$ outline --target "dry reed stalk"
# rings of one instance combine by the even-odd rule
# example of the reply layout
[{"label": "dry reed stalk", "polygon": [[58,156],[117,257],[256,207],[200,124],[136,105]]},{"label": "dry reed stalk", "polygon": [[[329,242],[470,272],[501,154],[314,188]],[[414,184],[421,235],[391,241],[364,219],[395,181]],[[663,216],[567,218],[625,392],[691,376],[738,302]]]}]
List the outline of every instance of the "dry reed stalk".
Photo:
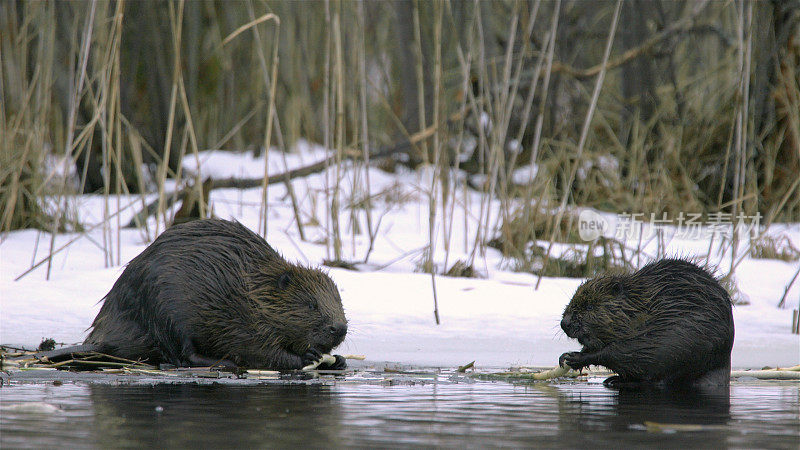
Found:
[{"label": "dry reed stalk", "polygon": [[737,265],[736,260],[739,241],[737,213],[744,214],[743,198],[745,185],[745,177],[748,154],[748,134],[750,83],[750,71],[752,44],[752,2],[746,2],[746,9],[744,0],[740,0],[739,4],[741,9],[738,32],[740,49],[739,55],[741,105],[736,118],[736,139],[735,143],[737,159],[734,175],[734,198],[738,200],[733,204],[731,217],[733,218],[733,229],[731,243],[731,258],[728,276],[732,279]]},{"label": "dry reed stalk", "polygon": [[442,57],[441,53],[443,12],[442,1],[435,1],[434,6],[435,23],[434,28],[434,64],[433,107],[433,123],[434,127],[433,142],[434,159],[432,169],[432,176],[430,190],[429,217],[429,252],[431,268],[431,280],[434,305],[434,313],[435,323],[439,325],[440,321],[435,277],[436,273],[434,260],[435,242],[436,235],[435,231],[437,192],[437,187],[441,169],[440,164],[441,153],[440,134],[441,85],[442,69]]},{"label": "dry reed stalk", "polygon": [[[331,26],[330,0],[325,0],[325,60],[324,64],[325,72],[323,78],[323,146],[327,152],[331,147],[331,79],[331,74],[332,66],[331,61],[332,47]],[[325,161],[325,167],[323,180],[324,184],[324,195],[326,208],[331,204],[329,180],[329,174],[330,170],[328,157]],[[325,216],[326,250],[326,259],[331,259],[331,214],[326,212]]]},{"label": "dry reed stalk", "polygon": [[[479,106],[472,89],[468,89],[467,93],[472,112],[477,121],[478,135],[477,146],[474,151],[478,151],[478,159],[479,173],[482,177],[486,177],[487,173],[486,163],[485,159],[486,151],[489,146],[486,135],[486,128],[484,124],[483,108]],[[486,70],[486,58],[483,30],[480,11],[475,14],[475,27],[477,31],[477,39],[479,44],[477,50],[478,59],[479,64],[478,69],[477,83],[482,92],[483,98],[489,98],[487,93],[488,77]],[[488,183],[484,182],[484,186],[482,190],[482,195],[478,210],[476,231],[471,251],[467,261],[467,265],[473,265],[479,245],[483,241],[482,226],[484,214],[488,214],[486,211],[486,203]],[[482,106],[490,107],[490,102],[483,102]]]},{"label": "dry reed stalk", "polygon": [[[285,174],[287,174],[284,178],[284,183],[287,189],[291,202],[294,220],[296,224],[299,236],[302,241],[306,241],[306,239],[300,206],[291,180],[288,175],[289,172],[287,159],[286,157],[287,149],[284,142],[277,114],[274,114],[273,119],[276,135],[278,146],[281,150],[281,155]],[[308,187],[306,184],[306,192],[308,196]]]},{"label": "dry reed stalk", "polygon": [[372,210],[370,172],[370,154],[369,125],[367,111],[367,87],[366,64],[366,20],[364,8],[364,0],[360,0],[358,4],[357,13],[361,32],[358,36],[358,53],[359,75],[360,83],[359,90],[361,130],[361,145],[363,150],[365,186],[366,191],[365,200],[365,211],[368,233],[369,245],[363,260],[367,264],[370,255],[374,248],[377,231],[373,226],[372,215]]},{"label": "dry reed stalk", "polygon": [[[501,84],[499,88],[499,94],[493,94],[487,104],[494,104],[494,113],[491,117],[490,144],[490,149],[492,156],[490,160],[490,174],[489,183],[485,196],[487,204],[483,236],[488,236],[494,227],[490,225],[492,199],[497,196],[499,201],[499,207],[501,214],[496,216],[496,221],[507,211],[507,189],[502,188],[502,186],[507,186],[508,182],[500,183],[501,188],[498,190],[498,177],[504,172],[505,158],[504,153],[508,122],[504,115],[510,91],[512,60],[512,52],[516,36],[516,31],[519,20],[519,3],[516,3],[508,34],[508,44],[503,64],[503,73],[502,78],[498,80]],[[479,241],[480,254],[485,255],[485,239]],[[510,102],[513,104],[513,97]]]},{"label": "dry reed stalk", "polygon": [[[195,162],[198,169],[194,174],[195,178],[193,188],[196,192],[197,203],[200,217],[206,217],[207,213],[206,211],[207,207],[202,190],[201,162],[199,155],[199,147],[196,134],[194,127],[194,122],[187,96],[183,76],[178,78],[179,84],[179,93],[184,116],[186,121],[185,133],[191,146],[192,153],[195,158]],[[181,161],[184,155],[182,151]]]},{"label": "dry reed stalk", "polygon": [[[277,83],[277,73],[279,61],[278,49],[280,40],[280,19],[274,14],[266,14],[256,19],[252,5],[248,2],[247,7],[251,22],[238,28],[229,38],[235,37],[240,29],[243,31],[248,28],[252,28],[255,43],[265,85],[265,89],[268,93],[267,104],[268,108],[265,126],[266,131],[263,144],[265,160],[264,165],[264,174],[262,184],[262,200],[260,208],[258,230],[266,240],[268,232],[268,198],[269,176],[269,157],[272,140],[272,132],[273,124],[279,127],[275,113],[275,99]],[[272,70],[270,75],[267,70],[266,59],[262,47],[263,43],[257,25],[267,20],[275,21],[275,28],[273,40]],[[296,204],[291,186],[287,186],[292,195],[293,205]],[[302,237],[302,228],[300,228]]]},{"label": "dry reed stalk", "polygon": [[[540,5],[540,0],[536,0],[531,8],[525,33],[522,40],[522,46],[515,71],[514,80],[511,84],[513,90],[510,97],[512,101],[506,101],[506,109],[504,113],[505,123],[504,128],[508,129],[508,123],[512,117],[514,104],[513,100],[519,88],[524,58],[530,45],[531,37]],[[525,104],[521,118],[522,125],[517,133],[516,140],[518,145],[522,146],[522,138],[529,122],[532,100],[539,77],[539,73],[543,59],[545,53],[540,53],[534,74],[531,78],[531,89]],[[506,187],[513,171],[516,165],[516,160],[518,153],[514,153],[508,167],[508,171],[505,176],[506,182]]]},{"label": "dry reed stalk", "polygon": [[[618,0],[615,8],[603,58],[602,65],[603,69],[599,73],[594,89],[591,102],[587,111],[578,145],[576,157],[571,169],[570,174],[563,193],[556,217],[555,225],[552,229],[547,250],[545,254],[544,262],[543,266],[546,267],[551,253],[558,227],[563,217],[567,202],[575,176],[580,165],[581,159],[593,116],[602,87],[606,72],[605,68],[608,61],[613,43],[622,4],[622,0]],[[536,289],[538,289],[544,270],[537,277]]]},{"label": "dry reed stalk", "polygon": [[[414,0],[413,11],[414,41],[415,67],[415,71],[417,86],[418,120],[419,130],[424,130],[427,126],[425,102],[424,63],[422,50],[421,27],[420,23],[419,10],[420,5],[418,0]],[[429,164],[429,153],[426,141],[422,141],[419,145],[421,151],[424,164]]]},{"label": "dry reed stalk", "polygon": [[[519,86],[522,69],[522,61],[530,38],[536,13],[538,9],[538,2],[533,7],[526,30],[523,36],[522,54],[512,75],[513,62],[511,50],[516,37],[516,30],[519,19],[519,5],[515,7],[507,40],[509,42],[503,63],[503,74],[499,84],[500,95],[493,95],[495,113],[492,124],[490,147],[493,156],[490,161],[491,173],[487,192],[493,197],[498,196],[500,213],[496,215],[494,224],[490,225],[490,203],[487,204],[487,211],[482,226],[484,230],[483,235],[487,237],[491,230],[497,229],[500,219],[505,223],[509,222],[512,200],[509,192],[510,176],[515,166],[516,156],[512,156],[506,170],[505,163],[504,149],[509,131],[509,125]],[[527,107],[525,115],[519,118],[522,123],[527,123],[531,107]],[[484,253],[485,240],[480,238],[481,253]],[[528,102],[532,101],[533,90],[529,93]],[[538,73],[533,79],[538,80]]]},{"label": "dry reed stalk", "polygon": [[97,1],[92,0],[89,7],[89,13],[84,23],[84,27],[81,50],[79,60],[79,74],[77,82],[72,87],[70,94],[65,153],[63,172],[63,180],[61,192],[58,196],[56,213],[54,217],[49,249],[50,255],[47,260],[46,280],[50,279],[52,256],[55,243],[55,237],[59,229],[61,214],[66,208],[62,201],[66,202],[65,190],[69,172],[69,164],[72,160],[72,149],[77,113],[80,101],[80,97],[86,77],[87,68],[94,24]]},{"label": "dry reed stalk", "polygon": [[[424,130],[427,125],[425,98],[424,67],[424,58],[422,48],[421,28],[420,17],[420,5],[418,0],[414,0],[412,10],[414,41],[413,49],[414,53],[416,89],[417,95],[417,112],[418,126],[419,130]],[[433,258],[430,240],[430,233],[432,233],[429,228],[429,240],[427,250],[422,256],[423,260],[420,265],[423,271],[427,271],[430,267],[430,272],[433,273]],[[423,165],[430,168],[430,156],[427,143],[427,140],[423,140],[416,147],[420,153]],[[428,191],[429,209],[431,206],[431,193],[433,186],[431,186],[431,190]],[[432,281],[434,288],[434,303],[436,303],[435,281]],[[418,204],[417,214],[419,215],[421,207]],[[429,217],[432,212],[429,210]]]},{"label": "dry reed stalk", "polygon": [[178,3],[178,17],[175,18],[174,3],[169,3],[169,12],[170,24],[172,32],[173,56],[173,64],[172,68],[173,72],[167,124],[164,146],[164,154],[160,159],[156,179],[158,190],[158,208],[157,206],[155,235],[159,235],[159,218],[163,221],[165,228],[169,222],[165,210],[165,186],[170,157],[175,124],[175,116],[177,103],[178,89],[178,79],[181,75],[180,54],[180,46],[182,25],[183,1]]},{"label": "dry reed stalk", "polygon": [[[110,72],[109,81],[111,92],[111,105],[107,122],[109,126],[108,135],[109,139],[108,148],[113,151],[109,154],[114,163],[115,175],[115,189],[116,209],[121,208],[121,197],[124,187],[127,192],[127,186],[123,181],[122,160],[123,156],[122,139],[121,111],[120,104],[121,100],[120,91],[120,68],[119,59],[121,50],[122,32],[122,23],[125,1],[121,0],[115,4],[114,21],[111,30],[113,43],[109,58]],[[120,216],[116,215],[116,253],[116,261],[110,260],[111,265],[121,265],[121,227]]]},{"label": "dry reed stalk", "polygon": [[[500,202],[500,214],[496,215],[495,224],[487,228],[487,232],[498,229],[500,221],[504,224],[510,221],[512,205],[514,204],[509,187],[512,183],[511,178],[519,151],[514,151],[510,158],[506,169],[501,165],[506,163],[503,152],[509,133],[509,127],[520,84],[522,69],[522,63],[528,47],[538,11],[539,5],[538,1],[533,4],[529,16],[528,23],[522,38],[522,46],[513,78],[511,78],[513,61],[511,51],[506,52],[503,83],[501,93],[509,93],[503,96],[497,107],[500,116],[496,121],[499,125],[494,128],[495,142],[495,147],[498,151],[498,162],[502,164],[496,167],[498,176],[502,176],[498,189],[490,189],[490,192],[496,192]],[[530,108],[538,79],[539,69],[535,69],[531,89],[527,99],[523,114],[517,117],[518,121],[523,124],[520,128],[516,142],[518,146],[522,145],[522,136],[530,118]],[[513,43],[519,13],[515,7],[514,15],[508,41]],[[536,66],[540,68],[545,53],[541,53]]]},{"label": "dry reed stalk", "polygon": [[[458,189],[457,188],[457,180],[453,180],[452,195],[449,201],[449,212],[443,211],[444,233],[446,237],[444,242],[445,248],[445,257],[443,269],[447,270],[450,256],[451,246],[450,236],[452,235],[454,225],[455,207],[457,200]],[[464,93],[461,97],[459,108],[460,111],[466,111],[467,96],[466,92],[471,88],[470,83],[470,67],[472,63],[472,52],[468,51],[465,59],[464,57],[460,42],[458,42],[456,48],[461,69],[461,92]],[[458,152],[462,147],[464,140],[466,114],[460,118],[460,125],[457,140],[455,147],[456,151],[453,169],[453,173],[457,175],[459,171],[461,153]],[[464,226],[463,232],[464,238],[464,252],[468,247],[467,239],[468,233],[469,200],[468,187],[466,181],[463,184],[463,204]],[[452,16],[451,3],[447,2],[449,17],[452,21]]]},{"label": "dry reed stalk", "polygon": [[[41,181],[36,171],[24,176],[23,172],[35,166],[31,163],[42,156],[45,141],[43,125],[51,105],[46,87],[52,83],[52,70],[55,38],[54,27],[41,26],[36,32],[38,43],[34,55],[38,62],[29,82],[22,72],[28,68],[27,57],[31,40],[20,36],[28,29],[18,30],[13,25],[19,24],[10,17],[16,17],[16,11],[8,8],[9,18],[2,21],[12,28],[0,42],[0,66],[3,70],[0,79],[0,133],[5,138],[0,141],[0,203],[4,204],[0,218],[0,243],[6,238],[4,232],[18,226],[26,226],[30,223],[42,227],[45,223],[36,216],[44,214],[37,200],[31,201],[33,192]],[[23,8],[24,14],[34,16],[30,22],[45,21],[51,24],[55,22],[53,5],[37,5],[27,4]],[[27,134],[19,152],[16,138]],[[7,105],[12,111],[6,111]]]},{"label": "dry reed stalk", "polygon": [[[760,117],[753,117],[761,110],[758,100],[760,85],[757,78],[758,58],[763,49],[758,33],[752,32],[754,18],[760,5],[742,1],[725,4],[700,2],[687,8],[668,8],[667,15],[678,15],[640,45],[609,58],[605,64],[598,64],[584,70],[571,68],[553,59],[557,29],[570,28],[566,33],[574,33],[573,24],[558,23],[560,3],[553,3],[553,24],[525,22],[522,2],[488,6],[476,2],[465,5],[448,2],[433,6],[420,2],[412,4],[416,22],[410,34],[414,41],[410,47],[416,58],[411,83],[418,86],[416,102],[423,129],[431,132],[413,144],[413,151],[433,167],[432,180],[428,197],[429,211],[427,237],[433,251],[444,239],[445,269],[450,259],[451,240],[454,235],[454,212],[463,207],[465,254],[472,248],[472,260],[484,252],[483,246],[488,234],[496,231],[496,223],[503,219],[502,233],[509,233],[505,224],[514,207],[523,209],[527,216],[526,223],[549,221],[544,229],[529,227],[528,232],[549,236],[561,225],[545,209],[550,197],[561,199],[567,192],[573,203],[606,208],[635,207],[642,211],[675,207],[726,210],[730,209],[738,212],[767,211],[767,225],[800,205],[796,195],[800,180],[776,186],[771,204],[764,202],[766,194],[762,192],[778,159],[776,155],[784,142],[775,136],[776,143],[765,138],[764,133],[781,134],[775,124],[759,125]],[[263,121],[265,128],[272,127],[278,147],[285,150],[280,126],[290,139],[306,131],[313,135],[313,125],[297,125],[315,122],[307,119],[314,116],[312,82],[326,83],[324,89],[313,88],[328,104],[324,112],[326,148],[340,151],[341,143],[355,147],[348,139],[360,140],[364,165],[356,163],[353,171],[343,169],[341,158],[337,163],[336,186],[326,176],[325,203],[326,232],[331,244],[327,249],[329,255],[334,244],[333,216],[345,189],[339,190],[339,183],[351,183],[353,197],[367,206],[365,211],[370,243],[364,258],[368,259],[374,247],[379,245],[377,233],[380,223],[372,223],[372,187],[369,180],[369,144],[391,138],[382,128],[388,124],[397,128],[411,138],[398,120],[396,98],[385,99],[392,96],[393,79],[389,65],[398,62],[390,52],[382,54],[386,20],[372,15],[365,4],[334,3],[338,24],[336,30],[330,16],[323,23],[321,10],[307,17],[308,29],[299,29],[295,23],[303,14],[289,12],[282,31],[303,44],[327,40],[327,46],[304,45],[302,53],[296,50],[300,45],[289,47],[285,39],[275,43],[279,51],[292,56],[276,66],[273,78],[263,66],[261,71],[253,64],[249,77],[269,79],[270,92],[276,81],[287,84],[289,93],[270,100],[252,100],[230,116],[231,123],[221,121],[218,107],[204,105],[201,96],[196,94],[198,70],[191,62],[193,49],[189,48],[193,16],[183,3],[169,4],[173,48],[177,41],[182,42],[184,67],[172,72],[174,93],[170,100],[165,88],[164,116],[169,129],[159,140],[168,144],[162,155],[157,155],[120,111],[120,74],[119,55],[125,60],[125,48],[115,36],[121,28],[113,23],[120,18],[109,13],[113,8],[131,7],[131,3],[99,3],[91,30],[91,50],[84,52],[86,26],[85,15],[75,20],[70,43],[76,48],[69,52],[73,72],[69,97],[78,96],[90,110],[89,118],[75,117],[64,113],[68,120],[52,119],[59,114],[58,108],[50,105],[52,80],[47,81],[57,69],[47,55],[53,52],[53,32],[55,18],[53,4],[23,4],[21,14],[13,13],[24,21],[11,27],[13,32],[22,27],[11,46],[6,39],[0,58],[4,67],[20,65],[33,70],[29,75],[21,73],[24,83],[17,85],[0,85],[5,99],[0,105],[2,132],[10,142],[3,144],[3,150],[16,151],[14,164],[0,169],[3,184],[1,193],[4,204],[0,224],[4,231],[12,226],[13,210],[19,207],[29,188],[50,213],[55,210],[62,224],[68,222],[72,199],[64,191],[48,197],[61,181],[50,183],[60,173],[92,148],[102,148],[105,204],[104,244],[99,244],[106,256],[106,264],[120,263],[120,216],[115,216],[117,229],[107,219],[113,210],[112,190],[116,190],[117,209],[133,178],[124,182],[124,165],[132,159],[136,168],[150,160],[157,160],[160,205],[173,194],[164,191],[164,180],[168,177],[180,178],[182,168],[170,169],[167,161],[191,150],[196,156],[200,146],[213,142],[233,142],[234,146],[243,147],[248,141],[248,121],[265,107],[274,109],[271,120]],[[553,99],[566,94],[562,83],[551,86],[551,71],[577,86],[574,93],[566,92],[574,105],[594,97],[581,84],[585,78],[631,63],[649,52],[659,50],[662,45],[673,51],[682,65],[672,70],[680,76],[669,86],[657,85],[660,106],[649,119],[635,112],[628,117],[620,116],[618,103],[610,78],[596,103],[592,125],[598,128],[592,135],[593,142],[585,141],[584,146],[593,146],[583,152],[582,161],[569,160],[571,170],[557,173],[563,177],[557,194],[553,195],[553,187],[546,184],[543,174],[553,174],[552,168],[564,163],[575,149],[563,144],[584,135],[582,129],[573,130],[558,123],[549,124],[544,112],[550,114]],[[462,119],[443,123],[444,114],[453,102],[451,92],[457,90],[457,84],[463,84],[462,110],[468,103],[472,114],[480,119],[484,112],[491,125],[491,130],[479,124],[476,160],[486,182],[477,195],[471,194],[466,184],[462,184],[463,202],[456,181],[451,182],[451,174],[460,171],[459,160],[451,161],[444,155],[450,138],[457,142],[455,154],[460,152],[469,123]],[[221,35],[211,39],[217,46],[214,57],[203,62],[212,65],[212,70],[227,69],[241,62],[236,59],[235,38],[250,30],[258,31],[259,25],[269,20],[268,14],[257,18],[252,14],[249,21],[226,36],[220,34],[221,25],[211,24],[211,32]],[[539,179],[519,191],[509,183],[519,155],[503,156],[503,145],[515,136],[530,143],[532,168],[539,164]],[[595,179],[568,179],[576,164],[588,162],[599,155],[615,157],[622,161],[619,178],[600,190],[594,188],[599,185]],[[726,40],[724,35],[730,33],[734,38],[727,38],[730,51],[725,51],[725,45],[709,46],[701,39],[692,40],[700,43],[709,67],[697,72],[694,62],[682,62],[687,41],[675,31],[699,32],[692,27],[716,27],[722,45]],[[37,174],[35,181],[25,181],[23,173],[13,173],[30,159],[35,166],[45,155],[41,149],[51,142],[60,150],[65,147],[70,152],[56,171],[44,175],[47,183],[42,183]],[[731,273],[746,256],[738,236],[733,240],[727,240],[718,246],[725,257],[731,257]],[[453,23],[451,31],[428,13],[442,7],[459,12],[473,22]],[[717,169],[709,176],[706,172],[714,168],[707,163],[698,163],[685,157],[696,148],[712,163],[725,153],[723,175]],[[710,124],[721,123],[710,127],[707,136],[699,136],[689,124],[697,117],[707,117]],[[296,200],[292,183],[287,186],[302,239],[301,205],[306,199]],[[306,72],[313,74],[326,57],[325,76],[310,81],[292,60],[303,61]],[[87,185],[87,170],[94,170],[86,159],[77,169],[81,193]],[[430,70],[422,63],[424,55],[439,56],[441,67]],[[233,7],[228,23],[236,23],[247,10]],[[362,28],[352,40],[344,33],[357,21]],[[235,100],[219,92],[211,103],[222,104]],[[89,59],[82,88],[76,91],[83,64]],[[538,0],[526,6],[532,18],[541,6]],[[789,109],[790,123],[781,127],[797,127],[797,113]],[[669,104],[671,97],[660,92],[668,88],[673,89],[678,106]],[[356,209],[351,209],[350,219],[354,226],[361,220]],[[223,13],[209,10],[211,22],[220,21]],[[141,200],[145,204],[145,183],[138,177]],[[552,114],[572,114],[574,106],[570,105],[563,111],[557,108]],[[168,211],[162,206],[157,224],[167,220]],[[80,13],[88,12],[91,3],[73,9]],[[365,33],[374,31],[379,39],[366,40]],[[14,76],[0,77],[0,82],[12,84]],[[175,65],[171,52],[167,52],[167,74],[171,62]],[[535,52],[527,50],[533,42],[542,47]],[[72,130],[69,144],[63,142],[68,128]],[[211,124],[216,118],[224,132],[220,132]],[[660,241],[659,252],[664,252],[663,236],[655,236]],[[709,13],[708,18],[697,15],[704,7]],[[715,49],[720,55],[709,59],[707,54]],[[74,114],[74,102],[63,109]],[[358,75],[348,78],[344,75],[357,69]],[[447,67],[458,56],[457,68]],[[438,76],[434,89],[430,79],[434,75]],[[256,131],[256,142],[264,137],[260,131]],[[708,190],[713,190],[712,198],[703,198]],[[384,79],[375,83],[374,72]],[[463,39],[466,52],[461,49],[459,39]],[[753,153],[760,146],[765,147],[764,152]],[[475,82],[476,92],[471,92],[471,81]],[[290,97],[289,108],[285,108],[285,98]],[[148,224],[137,217],[141,225],[146,229]],[[3,36],[16,35],[3,29]],[[347,19],[351,11],[358,19]],[[228,77],[218,84],[232,83]],[[381,110],[370,115],[370,107]],[[565,58],[571,43],[564,46]],[[171,37],[166,29],[164,42]],[[710,248],[719,243],[712,238]],[[708,92],[707,96],[694,95],[700,92]],[[530,60],[535,67],[525,67]],[[604,6],[603,15],[611,9]],[[654,170],[663,165],[667,170]],[[753,136],[759,129],[763,135]],[[432,258],[435,252],[431,251],[427,257]],[[203,84],[205,89],[214,82]],[[334,193],[337,200],[329,200]],[[72,123],[67,128],[62,122]],[[598,198],[608,192],[607,198]],[[496,27],[500,20],[504,26]],[[427,36],[434,36],[433,42]]]},{"label": "dry reed stalk", "polygon": [[[288,164],[286,158],[287,149],[284,143],[278,115],[274,111],[276,107],[275,102],[275,88],[277,84],[278,57],[280,24],[280,20],[278,16],[272,13],[267,13],[256,19],[252,4],[248,2],[247,7],[251,22],[240,27],[224,40],[225,44],[242,31],[252,28],[263,79],[265,84],[265,89],[270,93],[267,100],[270,110],[267,115],[265,142],[265,174],[262,186],[263,195],[261,209],[264,222],[264,234],[266,235],[267,216],[266,218],[267,192],[269,183],[268,164],[269,150],[271,146],[271,141],[268,137],[271,133],[271,127],[275,128],[276,141],[280,149],[285,173],[288,172]],[[276,22],[276,26],[273,41],[272,75],[267,68],[266,58],[263,51],[263,42],[257,25],[271,19]],[[296,223],[301,240],[306,240],[298,203],[294,189],[290,181],[286,178],[285,183],[291,202]],[[255,114],[257,109],[253,109],[246,118],[242,120],[223,138],[223,142]],[[263,219],[259,217],[259,222]]]},{"label": "dry reed stalk", "polygon": [[[118,265],[120,261],[121,240],[119,236],[119,218],[117,214],[117,252],[114,251],[114,231],[110,221],[110,202],[112,165],[115,178],[117,209],[121,206],[120,196],[122,191],[121,182],[122,173],[121,165],[119,95],[119,76],[118,57],[121,45],[122,12],[124,8],[124,2],[117,2],[109,30],[102,27],[95,33],[99,44],[95,48],[94,61],[99,61],[99,65],[94,69],[97,73],[98,91],[95,97],[91,83],[88,87],[89,92],[101,134],[101,155],[103,171],[103,228],[102,233],[103,241],[102,248],[105,266],[109,267],[115,264],[114,254]],[[104,18],[107,14],[109,4],[102,3],[99,15]],[[87,153],[87,164],[92,150],[89,144],[81,150]]]},{"label": "dry reed stalk", "polygon": [[[772,224],[779,211],[782,211],[789,199],[794,195],[796,191],[800,192],[800,177],[795,179],[795,180],[778,203],[778,204],[770,209],[769,213],[765,222],[765,231]],[[800,195],[796,196],[800,198]]]},{"label": "dry reed stalk", "polygon": [[[549,33],[545,38],[546,62],[541,91],[541,97],[534,130],[534,135],[530,158],[529,167],[531,178],[525,192],[523,208],[523,223],[531,223],[543,199],[541,196],[534,207],[533,202],[533,193],[538,157],[540,149],[542,132],[553,65],[553,60],[557,34],[561,4],[561,0],[556,0],[552,15]],[[539,77],[539,72],[541,65],[541,57],[536,66],[537,70],[532,82],[525,114],[529,114]],[[532,238],[535,242],[536,237],[533,233],[524,237],[521,242],[526,242]],[[519,252],[524,255],[525,251]]]},{"label": "dry reed stalk", "polygon": [[[118,210],[122,207],[121,197],[123,188],[126,194],[130,194],[128,191],[127,185],[124,181],[122,168],[123,143],[121,112],[120,75],[120,60],[122,36],[122,22],[124,14],[124,8],[125,4],[124,0],[121,0],[117,3],[114,16],[115,20],[114,28],[116,33],[115,39],[116,47],[114,53],[112,72],[113,70],[112,85],[114,88],[114,96],[116,100],[114,110],[114,129],[116,156],[115,166],[116,170],[116,209]],[[116,264],[121,266],[121,229],[122,227],[120,215],[116,216],[116,227],[117,257]],[[137,175],[142,170],[141,166],[135,166]]]},{"label": "dry reed stalk", "polygon": [[[144,162],[142,154],[143,138],[138,133],[122,115],[120,118],[126,128],[134,166],[138,168],[144,167]],[[138,215],[134,215],[133,219],[136,224],[136,228],[142,232],[142,237],[144,242],[151,242],[151,237],[148,222],[147,220],[139,220]],[[141,170],[136,170],[136,176],[137,186],[142,207],[146,208],[147,202],[145,185]]]},{"label": "dry reed stalk", "polygon": [[342,261],[342,247],[339,214],[340,205],[339,201],[341,186],[343,157],[345,149],[345,102],[343,40],[341,26],[341,3],[337,3],[337,7],[334,11],[333,20],[333,40],[335,56],[336,92],[335,96],[336,102],[336,114],[335,125],[336,137],[335,141],[336,151],[336,159],[335,182],[330,205],[334,257],[336,261]]}]

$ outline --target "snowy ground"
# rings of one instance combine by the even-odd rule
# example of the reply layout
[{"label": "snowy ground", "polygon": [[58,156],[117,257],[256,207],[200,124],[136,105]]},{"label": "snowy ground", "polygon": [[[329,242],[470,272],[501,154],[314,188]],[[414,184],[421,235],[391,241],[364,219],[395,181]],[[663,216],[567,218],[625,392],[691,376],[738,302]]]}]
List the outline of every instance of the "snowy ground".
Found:
[{"label": "snowy ground", "polygon": [[[389,174],[373,169],[369,171],[373,208],[373,227],[379,224],[374,250],[358,272],[330,268],[330,274],[339,287],[350,324],[348,337],[336,353],[366,355],[369,360],[432,366],[455,366],[475,360],[479,367],[505,367],[513,365],[554,365],[561,353],[580,348],[559,329],[560,315],[581,280],[544,278],[536,291],[536,276],[508,271],[509,263],[493,248],[476,258],[476,268],[486,276],[482,279],[435,277],[441,325],[434,324],[431,276],[414,272],[428,241],[428,192],[430,173],[424,170]],[[13,280],[46,256],[50,247],[50,236],[30,229],[6,234],[0,244],[0,343],[36,346],[44,336],[68,343],[80,342],[100,306],[100,302],[128,261],[144,249],[155,233],[156,223],[149,221],[150,237],[142,230],[109,230],[114,265],[105,267],[102,225],[76,240],[53,258],[50,279],[46,280],[46,263],[17,281]],[[739,287],[751,304],[735,307],[736,339],[733,352],[734,367],[788,366],[800,363],[800,337],[790,334],[792,312],[800,300],[800,282],[795,283],[787,298],[787,309],[775,308],[799,263],[745,258],[736,270]],[[325,175],[315,175],[293,181],[307,240],[300,240],[286,187],[281,183],[269,186],[268,242],[290,260],[316,265],[329,256],[325,244]],[[473,240],[482,197],[476,192],[459,192],[453,217],[448,266],[458,259],[466,259],[472,248],[464,243]],[[350,218],[351,192],[357,192],[356,200],[363,199],[364,171],[356,178],[350,170],[342,174],[341,225],[345,260],[364,261],[369,241],[366,233],[354,233]],[[214,213],[220,218],[234,218],[257,230],[261,189],[212,191],[211,201]],[[250,177],[263,174],[263,158],[210,151],[201,155],[202,175]],[[270,155],[270,174],[315,162],[325,156],[319,148],[301,145],[285,162],[276,152]],[[102,221],[104,200],[96,195],[69,199],[71,207],[88,229]],[[708,239],[667,239],[667,255],[695,256],[708,253]],[[443,229],[451,224],[437,221],[435,261],[442,268],[446,256]],[[800,247],[800,224],[771,226],[770,234],[786,234],[796,247]],[[61,234],[54,239],[56,249],[76,238],[78,234]],[[140,203],[119,213],[120,223],[126,224]],[[355,209],[360,230],[367,230],[364,209]],[[656,243],[644,241],[647,254],[655,254]],[[123,207],[137,200],[137,196],[120,198]],[[328,173],[328,186],[334,186],[334,169]],[[109,203],[111,213],[117,209],[116,196]],[[627,243],[635,249],[636,240]]]}]

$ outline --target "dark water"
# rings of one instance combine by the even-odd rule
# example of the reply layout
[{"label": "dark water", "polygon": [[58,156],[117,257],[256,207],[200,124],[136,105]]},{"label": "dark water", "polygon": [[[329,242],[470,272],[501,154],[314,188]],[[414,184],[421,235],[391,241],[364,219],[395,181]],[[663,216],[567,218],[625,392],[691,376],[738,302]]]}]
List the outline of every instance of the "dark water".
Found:
[{"label": "dark water", "polygon": [[596,383],[514,385],[501,382],[449,382],[446,376],[435,382],[396,385],[337,382],[332,385],[265,385],[253,386],[180,384],[122,385],[67,382],[59,386],[49,383],[16,383],[0,388],[0,448],[34,447],[231,447],[246,448],[300,445],[317,447],[426,445],[451,447],[516,446],[607,448],[665,447],[762,448],[800,448],[800,384],[785,382],[735,382],[729,394],[616,392]]}]

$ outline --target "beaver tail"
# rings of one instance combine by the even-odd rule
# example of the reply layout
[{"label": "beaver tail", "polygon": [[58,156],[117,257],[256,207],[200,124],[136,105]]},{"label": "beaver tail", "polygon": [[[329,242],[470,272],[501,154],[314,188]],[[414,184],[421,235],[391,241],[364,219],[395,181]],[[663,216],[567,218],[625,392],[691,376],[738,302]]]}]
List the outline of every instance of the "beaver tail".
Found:
[{"label": "beaver tail", "polygon": [[57,362],[73,358],[73,355],[78,354],[82,354],[96,352],[101,352],[100,346],[95,344],[81,344],[75,346],[65,347],[49,351],[40,352],[33,355],[36,359],[41,360],[45,359],[45,358],[51,362]]}]

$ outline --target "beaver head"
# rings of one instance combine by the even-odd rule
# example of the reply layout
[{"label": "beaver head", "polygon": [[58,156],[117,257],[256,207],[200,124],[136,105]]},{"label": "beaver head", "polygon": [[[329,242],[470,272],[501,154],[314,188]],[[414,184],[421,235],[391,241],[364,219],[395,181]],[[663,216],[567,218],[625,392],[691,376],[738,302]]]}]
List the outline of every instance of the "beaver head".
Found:
[{"label": "beaver head", "polygon": [[584,351],[591,352],[597,351],[610,343],[624,339],[640,332],[649,316],[646,298],[631,282],[630,277],[617,275],[605,275],[586,281],[579,287],[563,313],[561,326],[567,336],[577,339],[584,347]]},{"label": "beaver head", "polygon": [[320,270],[289,263],[282,259],[269,263],[249,277],[249,289],[248,296],[255,309],[257,317],[255,331],[266,345],[275,345],[297,355],[302,355],[311,347],[322,353],[328,353],[342,342],[347,332],[347,323],[338,289],[330,277]]}]

